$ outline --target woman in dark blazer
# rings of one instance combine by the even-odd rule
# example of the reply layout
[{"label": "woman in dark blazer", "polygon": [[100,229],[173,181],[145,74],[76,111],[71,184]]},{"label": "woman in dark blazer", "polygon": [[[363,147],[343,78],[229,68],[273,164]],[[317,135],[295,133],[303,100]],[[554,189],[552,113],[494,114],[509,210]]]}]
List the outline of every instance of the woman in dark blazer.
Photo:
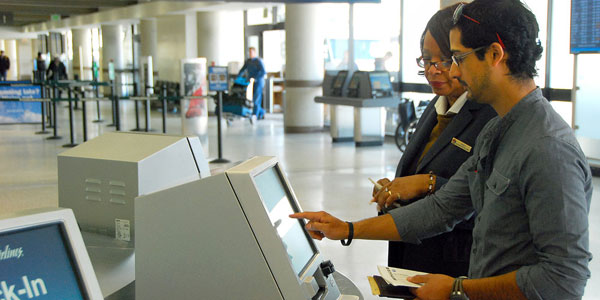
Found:
[{"label": "woman in dark blazer", "polygon": [[[417,127],[399,163],[393,182],[386,178],[377,181],[384,187],[379,191],[374,191],[374,198],[382,212],[391,209],[396,205],[407,205],[442,187],[472,153],[471,149],[481,129],[496,113],[490,106],[466,100],[468,93],[460,83],[448,74],[452,63],[449,42],[449,32],[452,26],[452,15],[455,5],[437,12],[429,21],[421,39],[421,49],[422,55],[417,61],[419,65],[424,68],[424,74],[436,96],[427,107],[418,123]],[[453,231],[424,240],[420,245],[397,242],[389,242],[388,264],[392,266],[432,273],[446,274],[454,277],[467,275],[470,255],[472,220],[457,225]]]}]

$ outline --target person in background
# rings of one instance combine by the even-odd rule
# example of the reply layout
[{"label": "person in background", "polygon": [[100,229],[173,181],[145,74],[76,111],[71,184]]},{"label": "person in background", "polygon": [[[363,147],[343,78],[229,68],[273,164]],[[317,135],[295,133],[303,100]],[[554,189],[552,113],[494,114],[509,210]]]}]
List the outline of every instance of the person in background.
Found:
[{"label": "person in background", "polygon": [[254,105],[253,109],[253,113],[256,117],[259,120],[264,118],[265,111],[262,107],[262,96],[263,90],[265,83],[265,77],[266,73],[264,65],[261,58],[258,58],[256,48],[250,46],[249,51],[249,58],[244,64],[240,70],[238,77],[242,76],[242,75],[246,70],[248,73],[248,78],[254,78],[253,91],[253,101]]},{"label": "person in background", "polygon": [[45,74],[46,68],[46,63],[43,57],[41,52],[38,52],[36,60],[36,73],[35,71],[36,80],[40,81],[43,80],[43,74]]},{"label": "person in background", "polygon": [[67,78],[66,68],[58,56],[55,56],[53,60],[46,71],[46,75],[48,80],[66,80]]},{"label": "person in background", "polygon": [[534,14],[519,0],[475,0],[467,5],[459,4],[453,15],[453,28],[450,32],[450,48],[453,54],[450,74],[467,88],[469,99],[491,105],[498,114],[482,130],[472,150],[473,154],[440,190],[411,205],[391,210],[388,214],[352,223],[344,222],[324,212],[307,212],[294,214],[290,217],[309,219],[307,226],[312,238],[400,240],[413,243],[450,230],[458,223],[476,214],[473,232],[473,242],[468,277],[453,278],[442,274],[417,275],[406,279],[421,286],[411,291],[420,299],[533,299],[582,299],[590,274],[589,215],[592,193],[592,176],[589,164],[571,128],[556,112],[535,83],[536,61],[540,59],[543,50],[538,37],[539,27]]},{"label": "person in background", "polygon": [[0,50],[0,81],[6,81],[7,79],[7,72],[10,68],[10,59],[5,55],[3,50]]},{"label": "person in background", "polygon": [[[450,68],[452,64],[449,40],[449,33],[452,26],[452,15],[456,5],[438,11],[429,21],[422,35],[420,43],[422,55],[417,60],[417,64],[424,69],[424,74],[435,96],[424,112],[408,145],[397,167],[395,178],[391,181],[385,177],[377,182],[386,188],[381,192],[374,191],[373,194],[380,208],[386,211],[397,203],[401,205],[408,205],[441,188],[458,169],[473,153],[471,149],[478,135],[487,122],[497,115],[491,106],[467,100],[466,88],[460,84],[457,79],[450,76]],[[472,240],[473,220],[468,220],[457,225],[453,231],[423,240],[419,245],[400,242],[389,242],[388,266],[416,270],[431,273],[441,273],[457,277],[468,273],[469,262]]]},{"label": "person in background", "polygon": [[386,66],[386,62],[392,57],[392,53],[388,51],[388,53],[387,51],[383,57],[381,57],[375,58],[374,67],[375,67],[375,71],[385,71],[387,70]]}]

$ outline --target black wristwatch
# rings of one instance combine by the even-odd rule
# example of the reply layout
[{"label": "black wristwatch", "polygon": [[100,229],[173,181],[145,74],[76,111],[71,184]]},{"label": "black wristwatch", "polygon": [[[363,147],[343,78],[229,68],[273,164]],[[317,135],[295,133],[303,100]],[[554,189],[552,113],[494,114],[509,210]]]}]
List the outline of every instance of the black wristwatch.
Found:
[{"label": "black wristwatch", "polygon": [[454,280],[452,291],[449,298],[451,300],[469,300],[468,296],[466,294],[463,290],[462,282],[463,280],[468,278],[464,276],[460,276]]}]

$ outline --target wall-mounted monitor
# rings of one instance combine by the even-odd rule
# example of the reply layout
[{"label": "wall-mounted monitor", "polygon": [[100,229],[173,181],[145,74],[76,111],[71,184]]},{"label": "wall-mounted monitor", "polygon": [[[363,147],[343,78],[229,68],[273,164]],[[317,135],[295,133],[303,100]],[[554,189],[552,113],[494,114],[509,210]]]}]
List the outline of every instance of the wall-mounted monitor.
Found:
[{"label": "wall-mounted monitor", "polygon": [[583,53],[600,53],[600,3],[596,0],[571,0],[571,15],[570,38],[570,53],[574,54]]},{"label": "wall-mounted monitor", "polygon": [[1,299],[68,299],[72,300],[87,299],[103,299],[101,291],[75,218],[70,209],[36,209],[0,217],[0,269]]}]

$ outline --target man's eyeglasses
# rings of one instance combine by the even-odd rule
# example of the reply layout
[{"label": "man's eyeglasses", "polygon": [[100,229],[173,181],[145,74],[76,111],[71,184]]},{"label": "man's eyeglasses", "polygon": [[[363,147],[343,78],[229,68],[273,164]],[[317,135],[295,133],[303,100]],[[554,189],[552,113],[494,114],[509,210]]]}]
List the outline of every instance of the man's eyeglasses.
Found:
[{"label": "man's eyeglasses", "polygon": [[477,51],[487,48],[489,46],[482,46],[460,54],[454,55],[452,55],[452,63],[456,64],[458,67],[466,57],[471,54],[476,52]]},{"label": "man's eyeglasses", "polygon": [[437,70],[442,71],[449,71],[453,62],[453,60],[447,60],[435,62],[433,62],[429,59],[426,59],[421,56],[422,57],[420,57],[416,59],[417,63],[418,66],[427,70],[433,65]]},{"label": "man's eyeglasses", "polygon": [[[460,3],[456,8],[453,14],[453,25],[457,24],[461,17],[464,17],[469,20],[479,25],[481,25],[481,23],[475,19],[467,15],[463,14],[463,10],[466,4],[464,3]],[[506,48],[502,40],[497,32],[495,32],[495,34],[501,47],[504,49]]]}]

